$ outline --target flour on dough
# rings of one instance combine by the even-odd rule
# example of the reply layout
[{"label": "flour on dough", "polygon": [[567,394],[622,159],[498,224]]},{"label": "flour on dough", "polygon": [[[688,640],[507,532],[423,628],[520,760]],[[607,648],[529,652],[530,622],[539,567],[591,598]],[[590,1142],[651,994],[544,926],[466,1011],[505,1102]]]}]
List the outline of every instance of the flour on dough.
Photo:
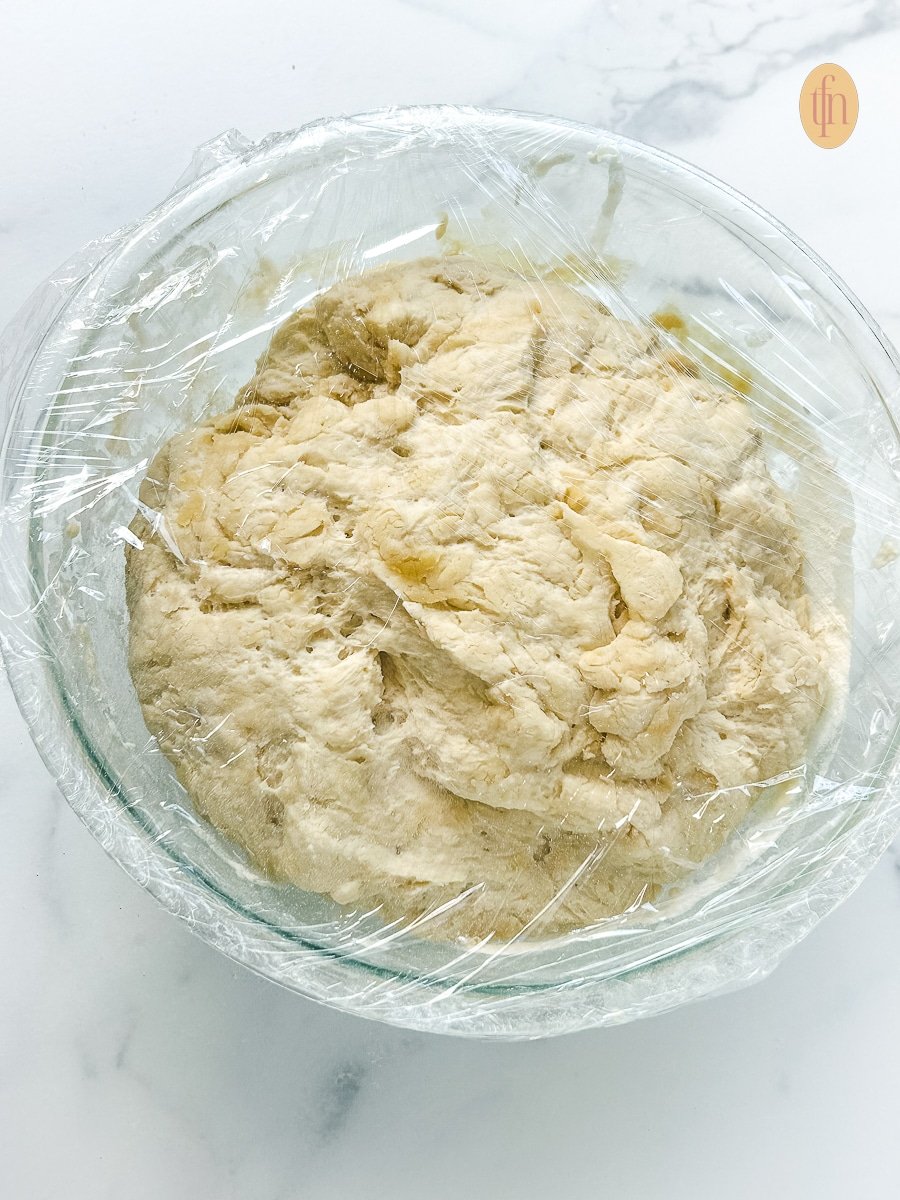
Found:
[{"label": "flour on dough", "polygon": [[714,852],[752,804],[751,784],[800,765],[830,694],[828,661],[839,633],[837,619],[806,595],[798,534],[789,506],[769,474],[746,399],[687,372],[656,330],[626,324],[566,286],[521,278],[458,255],[386,267],[332,288],[281,325],[231,410],[172,438],[153,462],[141,491],[142,512],[131,527],[144,546],[126,550],[131,669],[146,720],[198,810],[273,877],[400,920],[448,906],[421,930],[429,936],[555,934],[625,911]]}]

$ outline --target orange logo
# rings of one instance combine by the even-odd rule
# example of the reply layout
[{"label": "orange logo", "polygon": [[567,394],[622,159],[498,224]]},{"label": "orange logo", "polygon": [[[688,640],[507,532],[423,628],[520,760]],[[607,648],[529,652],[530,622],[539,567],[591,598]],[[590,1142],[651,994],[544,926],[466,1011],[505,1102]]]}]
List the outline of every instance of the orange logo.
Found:
[{"label": "orange logo", "polygon": [[826,63],[818,66],[807,76],[800,94],[800,116],[804,130],[813,143],[823,148],[835,148],[845,143],[851,135],[857,122],[859,107],[858,93],[851,77],[845,69],[834,63]]}]

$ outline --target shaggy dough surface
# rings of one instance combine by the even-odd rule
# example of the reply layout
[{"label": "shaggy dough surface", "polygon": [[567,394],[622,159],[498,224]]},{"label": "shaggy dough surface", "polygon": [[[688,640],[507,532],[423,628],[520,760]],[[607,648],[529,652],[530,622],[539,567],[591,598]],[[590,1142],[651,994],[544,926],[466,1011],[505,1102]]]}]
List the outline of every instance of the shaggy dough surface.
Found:
[{"label": "shaggy dough surface", "polygon": [[418,926],[427,936],[558,933],[624,910],[717,849],[751,804],[750,784],[800,765],[829,693],[828,655],[835,623],[806,596],[797,530],[784,498],[767,473],[757,431],[744,398],[692,376],[651,330],[625,324],[565,286],[527,280],[453,256],[380,269],[332,288],[282,324],[232,410],[169,440],[148,471],[133,529],[144,545],[127,556],[131,668],[146,720],[199,811],[273,876],[398,919],[450,907]]}]

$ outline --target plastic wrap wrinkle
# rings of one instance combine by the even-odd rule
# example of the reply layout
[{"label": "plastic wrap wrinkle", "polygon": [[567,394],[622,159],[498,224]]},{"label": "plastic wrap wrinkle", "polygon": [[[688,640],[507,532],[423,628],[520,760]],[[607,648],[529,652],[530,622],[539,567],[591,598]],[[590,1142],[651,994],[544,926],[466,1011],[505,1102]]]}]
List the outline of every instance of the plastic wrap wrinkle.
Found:
[{"label": "plastic wrap wrinkle", "polygon": [[[34,295],[0,342],[0,391],[5,414],[0,635],[9,676],[38,747],[69,802],[113,858],[206,940],[255,971],[333,1006],[410,1027],[491,1038],[533,1037],[628,1020],[760,978],[862,879],[897,828],[897,558],[890,553],[900,514],[896,355],[859,304],[811,253],[748,201],[671,157],[594,129],[552,119],[439,106],[325,121],[253,144],[233,130],[199,148],[173,193],[145,219],[83,250]],[[238,772],[252,751],[229,742],[231,714],[188,713],[182,745],[150,738],[129,672],[124,560],[163,554],[177,576],[210,558],[184,542],[200,517],[153,494],[151,463],[170,440],[235,409],[251,441],[276,409],[282,422],[301,389],[253,364],[298,309],[330,313],[329,288],[384,277],[400,290],[422,260],[468,267],[512,297],[484,379],[468,397],[457,373],[440,379],[408,329],[387,346],[359,341],[359,325],[325,351],[343,362],[349,470],[365,444],[369,406],[381,440],[402,450],[368,507],[385,507],[416,466],[415,425],[429,412],[450,431],[467,404],[480,421],[500,361],[522,387],[497,391],[490,446],[478,460],[457,430],[458,463],[428,469],[490,482],[512,512],[555,503],[565,533],[545,569],[564,573],[572,545],[631,615],[610,611],[606,635],[581,651],[583,677],[607,688],[625,662],[654,659],[628,708],[575,698],[570,718],[529,708],[554,667],[533,630],[529,659],[503,669],[488,656],[479,685],[522,716],[504,762],[526,764],[515,788],[480,780],[469,756],[424,743],[403,749],[410,782],[464,792],[502,845],[510,819],[532,831],[534,881],[562,838],[578,848],[553,889],[512,910],[478,878],[446,882],[413,905],[336,872],[315,885],[345,901],[292,886],[286,863],[249,856],[199,815],[175,775],[191,757],[210,766],[207,808],[216,808],[214,773]],[[631,868],[628,846],[662,757],[647,750],[641,720],[677,695],[689,727],[701,694],[666,619],[679,621],[685,583],[660,552],[678,539],[672,507],[648,491],[635,566],[636,527],[598,530],[582,480],[569,479],[568,501],[535,499],[567,417],[546,362],[567,353],[576,387],[617,376],[577,347],[578,305],[609,310],[611,326],[653,345],[653,388],[691,395],[699,419],[690,434],[727,462],[744,406],[764,471],[734,502],[733,537],[757,548],[746,569],[777,574],[782,529],[795,525],[803,577],[790,594],[800,625],[829,615],[830,700],[804,754],[776,762],[776,770],[717,786],[684,783],[678,800],[698,829],[724,821],[729,836],[659,843],[659,870],[614,903],[571,901]],[[432,496],[434,529],[448,533],[440,555],[394,523],[352,524],[336,572],[356,571],[376,600],[351,651],[393,657],[394,688],[441,694],[465,624],[484,519],[455,513],[452,487]],[[604,821],[541,797],[563,725],[593,759],[618,742],[618,757],[604,766],[638,792]],[[296,531],[292,566],[274,528],[254,534],[253,554],[295,581],[317,526],[310,481],[320,467],[309,456],[286,463],[294,478],[307,473],[308,532]],[[586,466],[631,478],[593,429],[564,429]],[[532,298],[551,337],[536,337],[517,366],[505,337],[523,325],[517,297]],[[403,657],[426,628],[445,664],[434,680],[410,674]],[[517,439],[533,403],[546,405],[547,444],[531,468]],[[622,407],[642,403],[638,354],[618,348]],[[693,454],[656,420],[650,441],[690,469]],[[263,520],[268,492],[248,486],[235,528]],[[767,526],[758,499],[770,478],[788,514]],[[452,749],[446,710],[429,719]],[[501,468],[522,461],[526,472],[504,483]],[[479,586],[487,596],[500,578],[494,565]],[[622,732],[591,733],[589,716]],[[849,662],[842,662],[841,621],[848,629]],[[267,400],[240,392],[252,378]],[[521,596],[508,615],[523,628]],[[411,833],[404,855],[428,841]],[[352,707],[334,717],[338,737]],[[736,590],[731,604],[760,602]],[[238,588],[233,572],[214,587]],[[240,821],[227,832],[249,842]]]}]

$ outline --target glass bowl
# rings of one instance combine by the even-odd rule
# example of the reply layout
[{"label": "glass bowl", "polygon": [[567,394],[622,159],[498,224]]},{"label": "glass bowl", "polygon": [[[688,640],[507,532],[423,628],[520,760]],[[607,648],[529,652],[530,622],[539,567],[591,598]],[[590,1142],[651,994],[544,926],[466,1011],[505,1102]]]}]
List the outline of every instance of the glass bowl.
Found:
[{"label": "glass bowl", "polygon": [[[69,803],[115,861],[208,942],[260,974],[332,1006],[408,1027],[497,1038],[536,1037],[648,1015],[764,976],[793,944],[858,884],[900,825],[896,756],[900,655],[895,619],[898,575],[893,541],[900,511],[896,409],[900,366],[895,352],[845,285],[783,226],[723,184],[662,152],[591,127],[544,116],[441,106],[401,109],[320,122],[252,144],[230,134],[200,151],[190,178],[144,220],[87,249],[39,292],[5,336],[0,382],[7,426],[2,453],[2,638],[9,676],[33,738]],[[373,264],[438,252],[457,244],[569,278],[627,317],[676,312],[703,370],[743,387],[764,431],[772,472],[809,514],[811,535],[840,549],[846,569],[833,578],[852,627],[852,658],[847,703],[816,757],[781,784],[783,804],[760,801],[721,853],[655,909],[605,921],[561,940],[476,947],[417,940],[318,896],[264,879],[235,847],[198,819],[145,728],[127,669],[122,549],[146,464],[169,435],[230,404],[277,323],[327,285]],[[813,496],[800,477],[814,460]]]}]

